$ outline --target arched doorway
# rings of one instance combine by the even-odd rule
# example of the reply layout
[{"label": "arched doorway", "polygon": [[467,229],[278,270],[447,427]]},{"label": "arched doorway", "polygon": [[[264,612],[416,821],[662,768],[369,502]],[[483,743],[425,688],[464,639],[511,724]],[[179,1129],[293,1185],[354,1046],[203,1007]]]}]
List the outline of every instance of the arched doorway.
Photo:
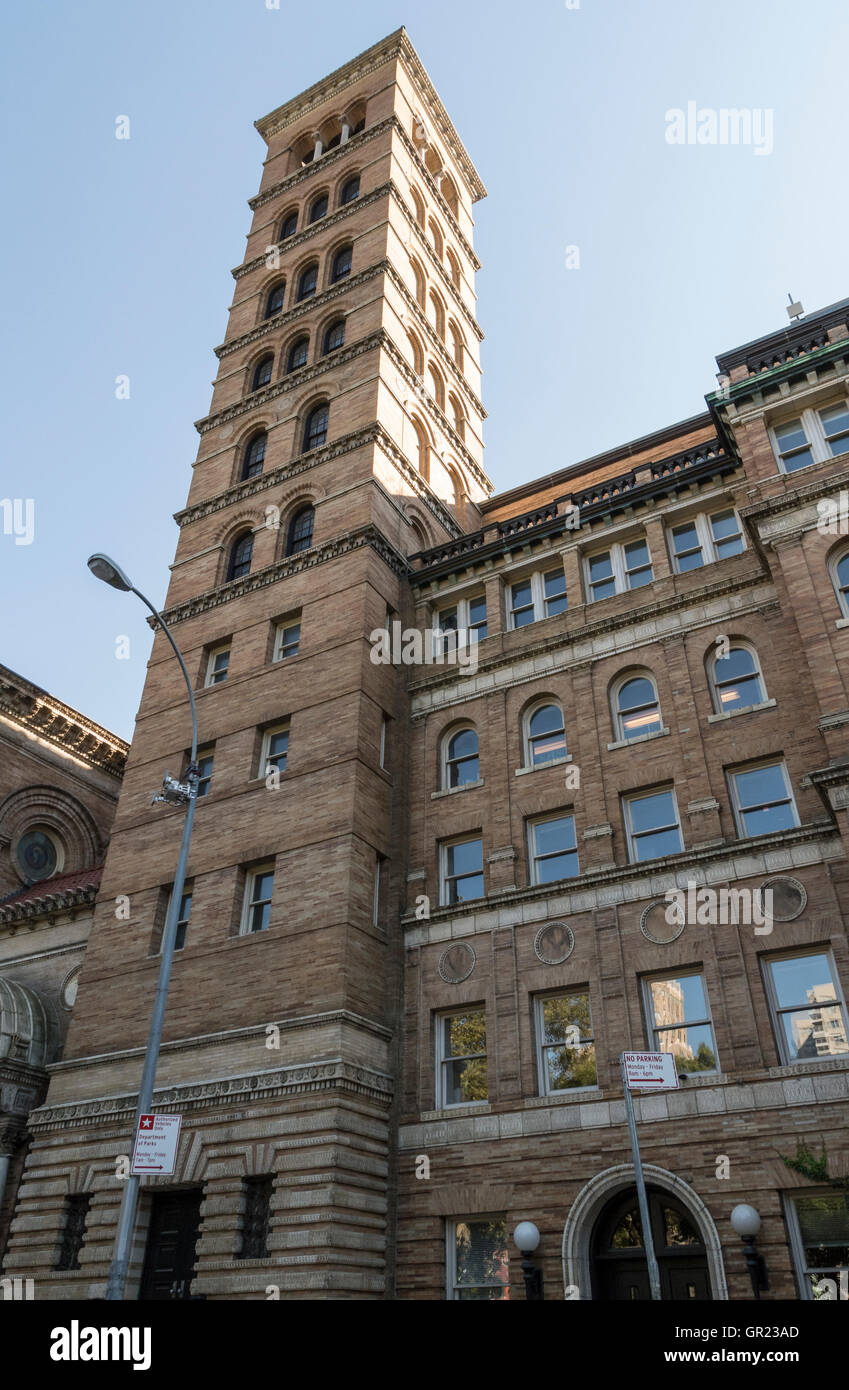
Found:
[{"label": "arched doorway", "polygon": [[[651,1296],[636,1188],[630,1187],[619,1192],[607,1202],[598,1215],[591,1238],[590,1255],[592,1298],[600,1300],[649,1300]],[[707,1301],[712,1298],[707,1255],[698,1226],[684,1205],[662,1189],[650,1186],[647,1191],[651,1228],[659,1271],[662,1299]]]}]

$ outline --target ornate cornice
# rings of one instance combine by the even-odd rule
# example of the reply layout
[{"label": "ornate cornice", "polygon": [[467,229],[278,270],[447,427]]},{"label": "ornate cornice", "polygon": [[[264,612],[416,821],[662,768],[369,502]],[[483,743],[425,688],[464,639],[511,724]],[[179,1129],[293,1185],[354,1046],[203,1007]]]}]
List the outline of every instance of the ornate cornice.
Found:
[{"label": "ornate cornice", "polygon": [[102,770],[117,778],[122,777],[129,746],[126,742],[9,669],[0,665],[0,713],[14,723],[60,748],[92,767]]},{"label": "ornate cornice", "polygon": [[394,443],[378,421],[318,449],[308,452],[292,462],[271,471],[243,481],[213,497],[197,503],[174,515],[174,519],[182,526],[264,492],[313,468],[370,444],[376,444],[389,457],[402,473],[417,497],[452,536],[458,537],[462,533],[457,523],[412,464]]},{"label": "ornate cornice", "polygon": [[371,73],[398,57],[402,59],[424,99],[435,128],[451,153],[466,180],[474,202],[486,195],[486,191],[440,99],[405,30],[401,28],[386,38],[255,123],[256,128],[267,144],[272,136],[301,120],[313,111]]},{"label": "ornate cornice", "polygon": [[[342,1091],[390,1104],[393,1092],[392,1078],[387,1074],[337,1058],[281,1067],[269,1071],[214,1079],[201,1083],[159,1088],[154,1092],[152,1105],[158,1113],[169,1113],[172,1109],[187,1114],[255,1103],[309,1092]],[[132,1120],[138,1096],[131,1093],[76,1103],[44,1106],[30,1114],[29,1129],[35,1134],[116,1124],[125,1125]]]},{"label": "ornate cornice", "polygon": [[18,905],[13,901],[0,906],[0,923],[9,924],[92,905],[97,897],[98,885],[87,886],[46,894],[42,897],[30,898]]},{"label": "ornate cornice", "polygon": [[[367,546],[374,550],[389,568],[400,577],[406,577],[410,571],[407,562],[374,526],[366,525],[293,557],[288,557],[260,570],[201,594],[163,611],[162,615],[170,626],[215,608],[249,593]],[[157,620],[150,616],[148,623],[153,629],[157,627]]]},{"label": "ornate cornice", "polygon": [[[838,472],[821,473],[814,479],[781,494],[765,497],[746,505],[738,506],[738,514],[745,520],[759,523],[763,520],[804,507],[849,485],[849,469],[845,468]],[[783,531],[777,530],[775,534],[762,533],[759,525],[759,533],[764,541],[798,538],[812,528],[812,523],[804,517],[796,527],[789,527]]]}]

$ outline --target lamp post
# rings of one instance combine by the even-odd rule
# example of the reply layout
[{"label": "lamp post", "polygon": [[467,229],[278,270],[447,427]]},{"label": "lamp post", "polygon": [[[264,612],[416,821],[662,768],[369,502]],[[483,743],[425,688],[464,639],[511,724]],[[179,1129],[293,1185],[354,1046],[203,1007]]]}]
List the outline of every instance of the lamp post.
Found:
[{"label": "lamp post", "polygon": [[732,1228],[743,1240],[745,1258],[751,1281],[754,1299],[759,1300],[761,1291],[769,1291],[769,1286],[764,1257],[755,1251],[755,1238],[761,1226],[761,1219],[756,1209],[748,1204],[739,1204],[731,1211],[730,1218]]},{"label": "lamp post", "polygon": [[542,1273],[541,1268],[533,1263],[532,1256],[540,1243],[540,1232],[533,1222],[523,1221],[516,1226],[513,1235],[513,1239],[522,1256],[522,1267],[527,1301],[542,1301],[544,1297]]},{"label": "lamp post", "polygon": [[[194,694],[182,655],[164,619],[154,606],[131,582],[117,564],[104,554],[94,554],[87,561],[88,567],[97,578],[121,591],[134,593],[152,613],[168,639],[180,665],[188,692],[192,722],[192,740],[189,766],[184,783],[165,774],[162,792],[154,796],[154,801],[185,806],[186,811],[177,866],[162,939],[160,972],[153,1007],[133,1129],[134,1143],[142,1114],[150,1113],[174,950],[179,909],[182,899],[197,795],[197,718]],[[124,1300],[130,1249],[139,1191],[140,1178],[132,1173],[127,1178],[122,1199],[106,1294],[106,1300]]]}]

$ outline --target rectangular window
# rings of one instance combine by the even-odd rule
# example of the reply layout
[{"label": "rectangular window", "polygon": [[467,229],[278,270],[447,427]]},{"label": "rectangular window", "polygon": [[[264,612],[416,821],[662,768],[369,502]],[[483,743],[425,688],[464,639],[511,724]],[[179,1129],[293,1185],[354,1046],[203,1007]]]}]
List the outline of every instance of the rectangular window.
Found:
[{"label": "rectangular window", "polygon": [[555,616],[566,611],[568,607],[565,574],[561,565],[548,571],[535,573],[525,579],[512,584],[509,589],[508,610],[508,629],[517,629],[548,617]]},{"label": "rectangular window", "polygon": [[59,1250],[54,1268],[58,1270],[74,1270],[80,1268],[80,1256],[83,1246],[88,1215],[91,1203],[91,1194],[69,1194],[64,1198],[63,1211],[63,1223]]},{"label": "rectangular window", "polygon": [[717,1054],[711,1016],[702,974],[696,971],[644,979],[643,986],[651,1051],[674,1054],[678,1070],[690,1073],[718,1071]]},{"label": "rectangular window", "polygon": [[767,991],[781,1058],[784,1064],[845,1055],[849,1050],[849,1030],[846,1007],[833,961],[827,949],[765,959]]},{"label": "rectangular window", "polygon": [[535,885],[577,876],[579,871],[574,815],[563,815],[558,817],[532,822],[529,826],[529,838],[531,865],[531,880]]},{"label": "rectangular window", "polygon": [[288,721],[264,730],[260,762],[259,777],[266,777],[273,771],[280,773],[286,771],[289,746],[290,728]]},{"label": "rectangular window", "polygon": [[[184,890],[182,895],[178,912],[175,941],[175,951],[183,949],[185,944],[191,909],[193,893],[193,884],[187,881],[184,885]],[[162,919],[162,928],[159,934],[159,943],[157,949],[161,953],[165,919]],[[167,910],[170,910],[173,893],[173,886],[168,895]]]},{"label": "rectangular window", "polygon": [[805,1300],[827,1299],[831,1301],[840,1298],[840,1276],[849,1270],[849,1193],[825,1190],[802,1193],[785,1199],[801,1297]]},{"label": "rectangular window", "polygon": [[214,747],[209,747],[198,751],[197,758],[198,779],[197,788],[197,798],[208,795],[210,789],[214,758]]},{"label": "rectangular window", "polygon": [[663,790],[627,795],[623,800],[630,858],[632,862],[642,862],[681,852],[684,848],[676,799],[673,788]]},{"label": "rectangular window", "polygon": [[268,929],[269,924],[274,878],[274,865],[268,864],[252,870],[248,873],[245,890],[241,930],[241,934],[250,934]]},{"label": "rectangular window", "polygon": [[653,571],[648,543],[644,538],[627,543],[614,545],[607,550],[587,556],[585,562],[588,601],[593,602],[644,586],[653,581]]},{"label": "rectangular window", "polygon": [[487,1100],[486,1022],[484,1009],[474,1009],[467,1012],[437,1016],[436,1021],[437,1074],[437,1107],[442,1108]]},{"label": "rectangular window", "polygon": [[274,644],[273,661],[278,662],[298,654],[301,628],[300,615],[298,614],[284,620],[277,624]]},{"label": "rectangular window", "polygon": [[834,457],[849,451],[849,404],[844,402],[837,405],[819,411],[819,419],[827,447]]},{"label": "rectangular window", "polygon": [[761,764],[731,772],[729,779],[738,833],[741,837],[750,837],[796,827],[799,822],[788,774],[783,761]]},{"label": "rectangular window", "polygon": [[270,1231],[271,1204],[274,1180],[273,1175],[247,1177],[243,1179],[243,1202],[242,1225],[240,1246],[236,1259],[262,1259],[268,1257],[268,1238]]},{"label": "rectangular window", "polygon": [[[487,637],[487,612],[485,595],[481,594],[468,598],[461,598],[457,603],[441,609],[436,615],[435,626],[442,634],[450,634],[462,631],[467,634],[466,641],[469,645],[476,640],[481,641]],[[442,649],[445,654],[456,652],[456,638],[446,637],[442,638]]]},{"label": "rectangular window", "polygon": [[451,905],[484,896],[483,851],[482,838],[476,837],[443,844],[441,848],[441,905]]},{"label": "rectangular window", "polygon": [[211,648],[208,654],[205,681],[205,686],[209,687],[225,682],[228,673],[230,656],[230,645],[228,643]]},{"label": "rectangular window", "polygon": [[782,471],[789,473],[814,464],[814,459],[806,432],[801,417],[778,424],[774,428],[779,465]]},{"label": "rectangular window", "polygon": [[684,573],[741,552],[745,548],[741,527],[735,511],[731,508],[710,515],[700,514],[685,522],[671,528],[672,558],[676,572]]},{"label": "rectangular window", "polygon": [[449,1300],[478,1301],[509,1300],[508,1241],[506,1223],[502,1217],[486,1217],[477,1216],[462,1220],[446,1222],[446,1251],[447,1295]]},{"label": "rectangular window", "polygon": [[535,999],[536,1029],[540,1094],[552,1094],[563,1090],[595,1087],[597,1083],[595,1044],[588,992],[547,996]]}]

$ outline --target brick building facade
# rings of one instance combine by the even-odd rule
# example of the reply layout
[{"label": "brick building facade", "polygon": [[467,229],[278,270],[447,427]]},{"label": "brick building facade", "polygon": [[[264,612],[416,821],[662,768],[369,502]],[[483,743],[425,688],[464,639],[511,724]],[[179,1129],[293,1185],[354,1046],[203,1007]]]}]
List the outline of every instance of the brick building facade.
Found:
[{"label": "brick building facade", "polygon": [[[176,1174],[143,1183],[130,1296],[416,1298],[521,1296],[521,1268],[508,1236],[519,1219],[537,1222],[547,1298],[647,1296],[618,1060],[623,1049],[673,1051],[681,1088],[636,1103],[666,1297],[746,1298],[749,1278],[728,1214],[738,1201],[758,1207],[773,1297],[809,1297],[808,1270],[835,1271],[849,1262],[847,1201],[849,814],[849,528],[826,504],[849,493],[849,300],[719,357],[720,383],[702,414],[494,497],[484,471],[472,208],[485,190],[404,31],[398,32],[257,123],[268,148],[209,413],[205,418],[164,611],[198,687],[202,781],[157,1082],[156,1108],[184,1116]],[[186,755],[188,713],[180,672],[157,632],[65,1053],[38,1111],[3,1272],[33,1275],[43,1298],[102,1295],[111,1249],[181,812],[150,807],[151,788]],[[437,660],[380,662],[378,638],[438,630]],[[787,1166],[801,1141],[825,1155],[828,1181]],[[679,913],[669,894],[692,888]]]}]

